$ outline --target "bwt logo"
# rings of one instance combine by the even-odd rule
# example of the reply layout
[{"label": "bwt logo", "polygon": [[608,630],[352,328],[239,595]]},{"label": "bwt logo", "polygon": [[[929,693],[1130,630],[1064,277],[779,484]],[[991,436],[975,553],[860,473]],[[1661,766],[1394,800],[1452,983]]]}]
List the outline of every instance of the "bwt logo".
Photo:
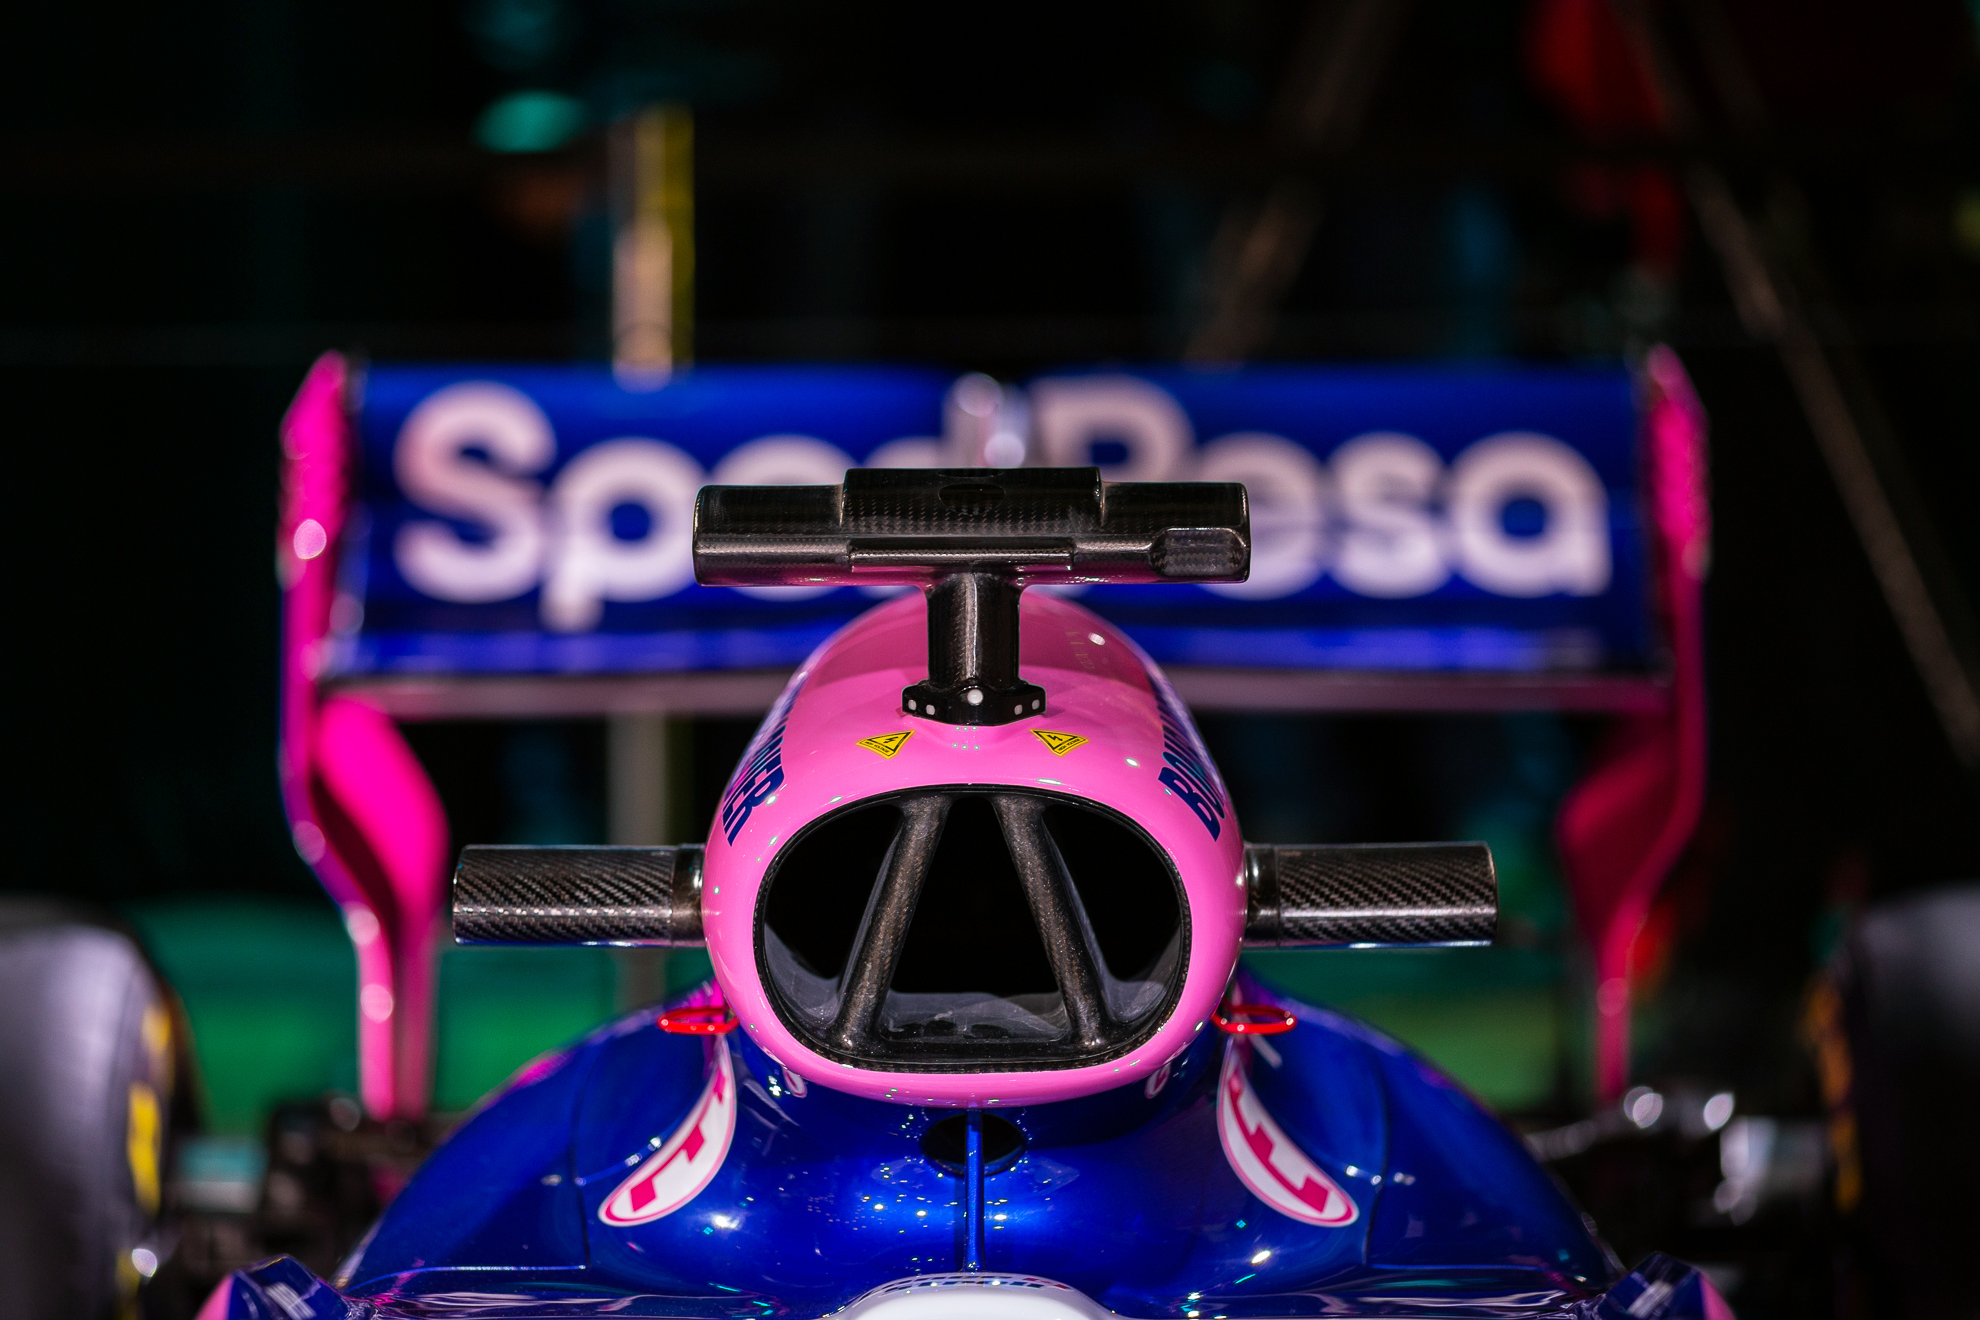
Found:
[{"label": "bwt logo", "polygon": [[[1588,460],[1559,439],[1531,431],[1508,431],[1480,438],[1448,463],[1424,441],[1396,430],[1361,433],[1321,456],[1281,434],[1243,430],[1197,444],[1189,417],[1167,391],[1131,375],[1047,378],[1022,390],[966,375],[949,390],[943,437],[902,437],[877,448],[869,466],[1098,465],[1109,480],[1237,480],[1250,492],[1254,547],[1250,580],[1203,589],[1256,601],[1294,595],[1325,575],[1353,594],[1404,599],[1434,592],[1455,577],[1500,596],[1598,595],[1612,576],[1607,494]],[[742,443],[707,471],[686,451],[659,438],[633,435],[607,439],[576,452],[545,482],[558,450],[550,420],[530,396],[506,384],[470,381],[439,389],[412,410],[396,439],[392,470],[409,502],[439,518],[409,521],[391,547],[399,572],[413,588],[436,599],[473,604],[513,599],[540,587],[541,621],[552,631],[581,632],[597,626],[605,602],[650,602],[691,584],[693,503],[702,484],[819,484],[839,482],[855,460],[826,441],[796,433],[767,435]],[[832,588],[739,588],[747,593],[787,599]]]}]

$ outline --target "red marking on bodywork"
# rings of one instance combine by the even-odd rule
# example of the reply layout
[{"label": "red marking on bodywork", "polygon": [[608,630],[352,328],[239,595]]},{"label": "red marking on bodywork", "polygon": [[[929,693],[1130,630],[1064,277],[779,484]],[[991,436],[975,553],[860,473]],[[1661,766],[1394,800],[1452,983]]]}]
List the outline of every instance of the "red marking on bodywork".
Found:
[{"label": "red marking on bodywork", "polygon": [[721,1035],[733,1031],[739,1021],[724,1003],[712,1003],[673,1008],[659,1016],[656,1024],[663,1030],[674,1034]]},{"label": "red marking on bodywork", "polygon": [[1224,1002],[1212,1015],[1213,1022],[1225,1033],[1236,1035],[1265,1035],[1282,1034],[1291,1030],[1298,1024],[1293,1014],[1277,1006],[1262,1004]]}]

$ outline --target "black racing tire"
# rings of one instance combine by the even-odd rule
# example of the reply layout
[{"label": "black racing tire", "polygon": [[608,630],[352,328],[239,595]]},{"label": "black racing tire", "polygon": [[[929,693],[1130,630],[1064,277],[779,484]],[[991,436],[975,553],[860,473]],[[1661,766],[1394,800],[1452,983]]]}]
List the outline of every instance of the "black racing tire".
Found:
[{"label": "black racing tire", "polygon": [[1838,1200],[1851,1202],[1869,1268],[1866,1291],[1880,1299],[1876,1314],[1928,1317],[1980,1317],[1969,1280],[1957,1263],[1980,1236],[1980,1062],[1980,883],[1964,883],[1910,894],[1873,905],[1859,919],[1837,968],[1848,1054],[1834,1085],[1848,1094],[1838,1160]]},{"label": "black racing tire", "polygon": [[49,902],[0,899],[0,1290],[7,1315],[25,1320],[95,1320],[135,1314],[141,1265],[157,1260],[155,1237],[165,1169],[165,1138],[172,1111],[176,1031],[167,996],[137,946],[126,935]]}]

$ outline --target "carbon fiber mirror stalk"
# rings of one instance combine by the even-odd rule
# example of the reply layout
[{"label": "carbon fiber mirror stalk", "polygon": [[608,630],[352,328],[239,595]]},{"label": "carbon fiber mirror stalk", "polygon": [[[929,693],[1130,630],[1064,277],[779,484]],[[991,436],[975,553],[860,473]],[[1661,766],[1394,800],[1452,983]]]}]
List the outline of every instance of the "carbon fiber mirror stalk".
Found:
[{"label": "carbon fiber mirror stalk", "polygon": [[464,847],[452,883],[452,913],[456,942],[471,944],[696,946],[703,943],[700,902],[704,847],[696,844],[673,847],[546,847],[485,845]]},{"label": "carbon fiber mirror stalk", "polygon": [[1483,843],[1339,845],[1246,845],[1247,917],[1244,944],[1253,948],[1381,945],[1400,946],[1478,945],[1491,943],[1496,930],[1498,901],[1496,874],[1489,848]]}]

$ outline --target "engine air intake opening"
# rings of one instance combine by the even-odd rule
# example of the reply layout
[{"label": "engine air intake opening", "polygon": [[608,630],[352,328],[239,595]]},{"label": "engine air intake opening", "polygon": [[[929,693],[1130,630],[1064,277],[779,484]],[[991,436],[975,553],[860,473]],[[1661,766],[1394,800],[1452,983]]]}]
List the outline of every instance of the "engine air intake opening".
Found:
[{"label": "engine air intake opening", "polygon": [[[1057,985],[1022,886],[987,798],[971,797],[954,801],[920,894],[891,984],[895,997],[965,996],[974,991],[1024,1005],[1044,1018],[1056,1011]],[[905,1024],[910,1035],[953,1033],[959,1027],[953,1015],[938,1013]],[[972,1028],[983,1038],[1001,1038],[1005,1029],[988,1022]]]},{"label": "engine air intake opening", "polygon": [[852,805],[800,832],[773,862],[758,902],[759,970],[783,1023],[811,1047],[836,1060],[902,1071],[961,1071],[1076,1066],[1119,1056],[1150,1035],[1174,1004],[1186,962],[1188,930],[1180,883],[1171,863],[1140,829],[1115,813],[1040,794],[933,789]]}]

